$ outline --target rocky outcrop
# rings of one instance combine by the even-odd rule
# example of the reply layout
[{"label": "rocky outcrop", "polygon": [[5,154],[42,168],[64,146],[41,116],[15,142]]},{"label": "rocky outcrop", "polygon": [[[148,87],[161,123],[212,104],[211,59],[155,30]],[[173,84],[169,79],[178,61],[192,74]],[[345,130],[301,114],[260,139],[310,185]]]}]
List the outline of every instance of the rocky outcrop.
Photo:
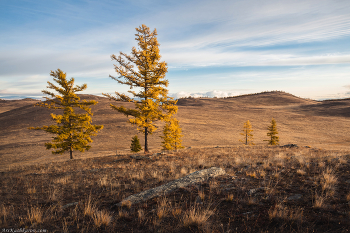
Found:
[{"label": "rocky outcrop", "polygon": [[120,206],[124,204],[130,205],[133,204],[148,200],[154,197],[168,194],[176,190],[176,189],[188,186],[192,184],[199,183],[204,181],[211,177],[214,177],[225,174],[225,171],[221,168],[214,167],[202,170],[194,172],[186,176],[170,182],[166,184],[150,189],[134,195],[129,196],[115,206]]}]

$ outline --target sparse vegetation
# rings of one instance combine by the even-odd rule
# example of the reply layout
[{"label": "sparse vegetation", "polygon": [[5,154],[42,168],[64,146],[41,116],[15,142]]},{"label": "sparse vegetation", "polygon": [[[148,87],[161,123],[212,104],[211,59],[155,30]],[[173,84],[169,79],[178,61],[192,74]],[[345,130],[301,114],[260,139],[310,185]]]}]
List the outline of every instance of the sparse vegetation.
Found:
[{"label": "sparse vegetation", "polygon": [[[0,224],[2,228],[29,228],[46,229],[50,232],[267,232],[305,232],[305,228],[312,232],[346,232],[350,227],[349,219],[350,215],[350,188],[348,184],[350,177],[350,158],[348,152],[317,150],[310,148],[287,148],[258,146],[238,147],[184,149],[172,155],[164,155],[153,159],[135,160],[130,158],[128,154],[119,157],[109,156],[60,162],[16,168],[0,173],[0,183],[1,187]],[[111,207],[128,196],[163,184],[194,171],[215,166],[225,169],[227,174],[195,185],[178,189],[173,193],[136,204],[126,203],[119,207]],[[28,192],[29,187],[36,192]]]}]

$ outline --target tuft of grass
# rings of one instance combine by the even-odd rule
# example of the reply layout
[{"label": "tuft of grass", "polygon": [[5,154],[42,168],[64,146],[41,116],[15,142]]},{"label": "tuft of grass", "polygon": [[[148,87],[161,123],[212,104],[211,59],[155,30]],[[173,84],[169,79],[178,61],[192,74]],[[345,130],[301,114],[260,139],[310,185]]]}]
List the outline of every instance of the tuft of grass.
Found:
[{"label": "tuft of grass", "polygon": [[313,207],[318,208],[322,208],[324,205],[325,201],[325,197],[323,195],[319,195],[316,193],[314,197]]},{"label": "tuft of grass", "polygon": [[214,211],[209,209],[210,208],[205,209],[201,209],[196,207],[192,207],[189,211],[185,212],[182,219],[183,224],[185,227],[192,226],[201,226],[207,223],[208,219],[214,214]]},{"label": "tuft of grass", "polygon": [[322,188],[322,190],[330,190],[334,189],[336,182],[337,184],[337,179],[334,173],[333,169],[329,168],[327,168],[322,174],[321,182]]},{"label": "tuft of grass", "polygon": [[302,175],[308,174],[303,170],[299,169],[297,170],[297,174]]},{"label": "tuft of grass", "polygon": [[130,209],[132,205],[131,201],[127,200],[128,201],[122,201],[121,205],[124,206],[128,207]]},{"label": "tuft of grass", "polygon": [[173,208],[171,212],[174,217],[175,217],[179,216],[182,212],[182,210],[183,209],[179,208],[175,207],[177,208]]},{"label": "tuft of grass", "polygon": [[181,174],[183,175],[187,175],[188,174],[188,170],[184,167],[182,167],[180,171]]},{"label": "tuft of grass", "polygon": [[138,218],[140,222],[144,220],[145,218],[145,213],[143,209],[138,209],[137,214],[138,214]]},{"label": "tuft of grass", "polygon": [[254,172],[248,171],[247,170],[246,174],[248,177],[257,178],[257,175],[255,171]]},{"label": "tuft of grass", "polygon": [[234,197],[234,195],[232,194],[228,194],[225,199],[226,201],[231,202],[233,201]]},{"label": "tuft of grass", "polygon": [[54,186],[54,188],[50,188],[49,191],[49,200],[53,201],[57,201],[59,198],[59,193],[58,188],[57,190]]},{"label": "tuft of grass", "polygon": [[30,194],[35,194],[36,192],[36,188],[35,187],[31,187],[27,189],[27,193]]},{"label": "tuft of grass", "polygon": [[297,221],[302,222],[303,220],[303,209],[300,208],[296,209],[291,209],[286,206],[284,206],[280,203],[278,204],[277,204],[268,211],[269,217],[271,219],[279,218],[284,219],[290,221]]},{"label": "tuft of grass", "polygon": [[43,210],[42,212],[41,208],[37,207],[31,207],[31,209],[27,211],[27,219],[32,223],[30,224],[37,223],[42,223],[43,221]]},{"label": "tuft of grass", "polygon": [[[8,211],[6,207],[2,204],[1,208],[0,209],[0,218],[2,218],[2,221],[5,222],[6,222],[7,217],[8,215]],[[1,224],[1,220],[0,222]]]},{"label": "tuft of grass", "polygon": [[91,196],[89,196],[88,200],[85,204],[84,211],[84,216],[88,216],[92,217],[94,214],[96,210],[96,206],[92,203]]},{"label": "tuft of grass", "polygon": [[105,176],[99,179],[99,185],[103,187],[103,186],[107,186],[108,184],[108,176]]},{"label": "tuft of grass", "polygon": [[118,212],[118,216],[117,214],[118,218],[128,218],[129,217],[129,213],[123,210],[119,210]]},{"label": "tuft of grass", "polygon": [[202,202],[205,198],[205,192],[202,190],[201,189],[198,193],[198,196],[201,198]]},{"label": "tuft of grass", "polygon": [[140,171],[136,173],[131,173],[130,177],[135,179],[142,180],[144,179],[145,175],[144,171]]},{"label": "tuft of grass", "polygon": [[152,172],[152,177],[158,180],[159,181],[163,181],[165,179],[161,172],[155,171]]},{"label": "tuft of grass", "polygon": [[54,180],[54,183],[59,184],[66,185],[70,179],[70,176],[63,176],[65,177],[58,178]]},{"label": "tuft of grass", "polygon": [[92,217],[96,227],[99,227],[103,225],[108,226],[112,221],[112,216],[105,210],[98,211],[96,210],[93,214],[93,216]]}]

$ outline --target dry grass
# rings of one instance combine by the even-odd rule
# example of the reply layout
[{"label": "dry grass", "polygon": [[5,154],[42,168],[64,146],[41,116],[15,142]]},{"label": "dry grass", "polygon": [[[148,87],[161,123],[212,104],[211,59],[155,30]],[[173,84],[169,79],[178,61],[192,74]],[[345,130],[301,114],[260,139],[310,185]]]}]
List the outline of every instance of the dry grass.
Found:
[{"label": "dry grass", "polygon": [[303,209],[299,208],[295,209],[290,209],[292,208],[283,205],[279,203],[269,210],[269,217],[270,219],[279,218],[284,219],[288,221],[295,221],[302,222],[303,220]]},{"label": "dry grass", "polygon": [[316,208],[320,208],[324,207],[325,199],[325,197],[323,195],[315,194],[314,202],[313,206]]},{"label": "dry grass", "polygon": [[54,183],[64,185],[66,185],[70,179],[70,176],[65,176],[54,180]]},{"label": "dry grass", "polygon": [[28,210],[27,214],[27,218],[30,222],[31,224],[36,223],[40,224],[41,223],[43,222],[43,211],[38,207],[32,207]]},{"label": "dry grass", "polygon": [[337,179],[334,173],[334,170],[330,168],[328,168],[322,173],[321,182],[323,191],[324,190],[333,190],[335,187],[336,182],[337,184]]},{"label": "dry grass", "polygon": [[93,214],[92,219],[93,217],[94,224],[95,222],[96,227],[99,227],[103,225],[107,226],[111,223],[112,219],[112,216],[108,212],[104,210],[98,211],[96,210]]},{"label": "dry grass", "polygon": [[186,227],[194,225],[199,226],[205,225],[210,217],[215,213],[214,211],[207,208],[208,209],[201,209],[196,207],[192,207],[189,211],[185,212],[182,219],[183,225]]},{"label": "dry grass", "polygon": [[96,206],[92,203],[91,196],[89,196],[88,201],[85,203],[84,212],[83,211],[84,215],[88,215],[88,216],[92,217],[96,211]]},{"label": "dry grass", "polygon": [[[179,151],[178,153],[149,160],[132,160],[126,155],[122,157],[109,156],[98,158],[19,168],[13,171],[0,174],[2,187],[1,198],[3,202],[0,208],[1,226],[22,228],[34,224],[54,232],[199,232],[302,232],[306,228],[314,232],[330,231],[341,232],[350,227],[348,217],[336,213],[350,213],[350,200],[350,189],[347,182],[350,178],[349,158],[345,156],[348,152],[318,150],[302,148],[296,149],[288,149],[273,147],[251,146],[253,147],[199,148]],[[214,166],[223,168],[228,175],[212,178],[199,184],[179,189],[166,196],[162,196],[137,204],[125,201],[120,207],[111,207],[128,196],[160,185],[198,170]],[[296,194],[301,194],[301,199],[287,199]],[[27,212],[23,213],[22,208],[29,205]],[[326,222],[326,226],[317,222]]]}]

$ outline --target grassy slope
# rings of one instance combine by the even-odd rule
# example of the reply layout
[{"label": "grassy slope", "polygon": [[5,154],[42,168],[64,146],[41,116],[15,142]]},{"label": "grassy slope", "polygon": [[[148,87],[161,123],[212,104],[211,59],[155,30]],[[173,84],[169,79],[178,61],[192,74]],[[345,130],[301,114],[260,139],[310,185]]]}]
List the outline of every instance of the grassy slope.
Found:
[{"label": "grassy slope", "polygon": [[[240,132],[246,119],[251,121],[256,145],[265,145],[266,129],[270,122],[272,117],[276,118],[281,144],[293,143],[304,146],[308,145],[313,147],[331,149],[335,146],[339,149],[350,149],[350,137],[347,133],[350,129],[350,120],[348,116],[350,105],[350,100],[326,101],[320,102],[299,98],[287,93],[279,92],[268,92],[223,99],[180,99],[178,103],[179,109],[177,117],[180,121],[184,136],[183,141],[184,146],[191,147],[239,145]],[[0,126],[1,130],[0,141],[0,170],[10,166],[25,164],[32,164],[50,161],[65,161],[68,156],[52,155],[50,151],[45,150],[44,143],[50,140],[51,136],[41,131],[31,131],[26,128],[30,126],[38,126],[51,124],[50,110],[43,108],[35,107],[30,104],[4,112],[0,114]],[[114,103],[105,98],[83,94],[82,99],[94,99],[100,102],[93,108],[93,123],[105,125],[104,129],[95,137],[90,151],[86,153],[75,153],[76,158],[83,158],[116,154],[116,149],[121,153],[129,150],[131,139],[137,132],[136,128],[129,124],[125,116],[111,109],[109,104]],[[149,139],[150,150],[159,151],[161,130],[157,130]],[[7,101],[7,103],[2,103],[0,109],[8,109],[8,105],[14,105]],[[142,135],[139,135],[142,145],[143,143]]]},{"label": "grassy slope", "polygon": [[[76,154],[77,159],[66,162],[68,155],[54,156],[44,149],[43,145],[50,137],[41,132],[26,130],[27,126],[38,126],[50,123],[49,110],[24,104],[14,108],[2,103],[1,107],[10,109],[0,114],[1,129],[0,154],[2,170],[0,177],[1,190],[0,195],[0,227],[7,228],[46,229],[50,232],[247,232],[345,232],[349,229],[350,207],[350,162],[347,131],[350,126],[347,113],[349,100],[328,101],[318,102],[299,98],[286,93],[274,92],[223,99],[179,99],[179,117],[184,134],[184,144],[193,148],[148,160],[132,160],[125,150],[116,158],[114,148],[128,149],[132,135],[136,133],[135,129],[126,123],[125,118],[110,110],[107,99],[91,96],[83,97],[98,99],[99,105],[93,107],[95,124],[105,124],[105,129],[95,139],[92,151],[85,154]],[[163,184],[192,172],[213,166],[222,167],[228,174],[200,184],[182,189],[165,197],[159,197],[136,205],[110,208],[127,196]],[[272,116],[277,120],[282,144],[294,143],[313,147],[293,149],[263,146],[267,127]],[[248,118],[253,124],[256,146],[252,147],[239,146],[239,129]],[[150,142],[155,152],[160,141],[155,134]]]}]

